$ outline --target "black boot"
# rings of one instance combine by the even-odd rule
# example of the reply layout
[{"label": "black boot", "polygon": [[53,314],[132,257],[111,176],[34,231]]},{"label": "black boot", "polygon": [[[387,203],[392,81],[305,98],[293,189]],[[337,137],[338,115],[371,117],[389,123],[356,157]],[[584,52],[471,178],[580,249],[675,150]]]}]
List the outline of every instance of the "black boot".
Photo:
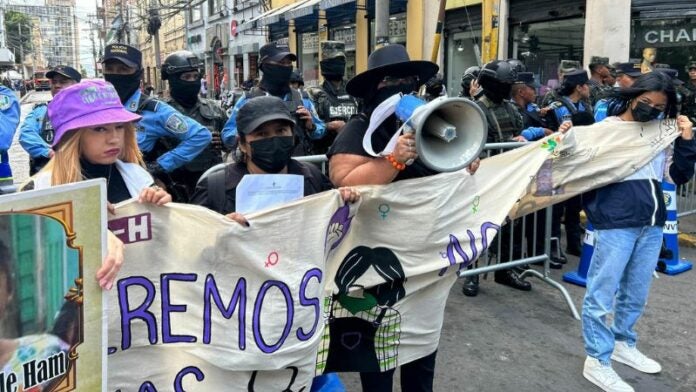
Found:
[{"label": "black boot", "polygon": [[479,278],[478,274],[473,276],[468,276],[464,278],[464,284],[462,289],[463,295],[470,297],[476,297],[479,291]]},{"label": "black boot", "polygon": [[512,270],[505,270],[501,271],[495,271],[495,282],[501,284],[506,285],[513,288],[524,291],[531,291],[532,287],[531,283],[525,281],[520,279],[518,275]]}]

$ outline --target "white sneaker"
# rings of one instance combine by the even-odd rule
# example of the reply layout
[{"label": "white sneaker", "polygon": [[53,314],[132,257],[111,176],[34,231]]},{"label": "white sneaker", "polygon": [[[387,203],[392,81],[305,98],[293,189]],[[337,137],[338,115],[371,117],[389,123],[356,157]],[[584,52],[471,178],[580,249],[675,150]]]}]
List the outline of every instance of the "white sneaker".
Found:
[{"label": "white sneaker", "polygon": [[630,347],[625,341],[617,341],[615,344],[614,350],[612,354],[611,359],[629,366],[644,373],[659,373],[662,369],[660,364],[656,361],[647,357],[643,354],[635,347]]},{"label": "white sneaker", "polygon": [[588,356],[585,361],[583,371],[583,376],[588,380],[606,392],[634,392],[634,389],[630,385],[623,381],[617,373],[613,370],[611,366],[604,366],[596,359]]}]

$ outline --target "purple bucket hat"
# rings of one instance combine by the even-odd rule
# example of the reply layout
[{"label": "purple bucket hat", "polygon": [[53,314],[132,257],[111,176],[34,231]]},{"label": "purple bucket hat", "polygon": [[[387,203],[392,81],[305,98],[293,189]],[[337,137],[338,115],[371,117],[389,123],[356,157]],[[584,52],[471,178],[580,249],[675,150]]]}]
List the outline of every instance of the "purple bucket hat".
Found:
[{"label": "purple bucket hat", "polygon": [[106,81],[97,79],[89,79],[63,89],[59,92],[48,105],[48,115],[56,133],[51,147],[56,146],[67,132],[81,128],[116,123],[126,123],[140,120],[142,116],[129,112],[124,108],[114,87]]}]

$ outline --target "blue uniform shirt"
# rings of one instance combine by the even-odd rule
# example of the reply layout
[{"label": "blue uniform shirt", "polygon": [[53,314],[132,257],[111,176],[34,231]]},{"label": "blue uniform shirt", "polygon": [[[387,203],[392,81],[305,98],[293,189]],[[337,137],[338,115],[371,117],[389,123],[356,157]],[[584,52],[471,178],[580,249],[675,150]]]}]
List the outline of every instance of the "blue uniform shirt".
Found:
[{"label": "blue uniform shirt", "polygon": [[607,99],[601,99],[596,103],[594,111],[594,116],[595,122],[599,122],[603,120],[608,116],[607,112],[609,104],[609,100]]},{"label": "blue uniform shirt", "polygon": [[[208,146],[212,139],[212,135],[208,129],[194,120],[180,113],[164,102],[158,100],[154,111],[144,110],[141,114],[142,118],[138,123],[137,141],[140,149],[145,153],[150,151],[154,148],[156,141],[162,137],[177,138],[180,142],[176,147],[157,158],[157,162],[166,172],[170,172],[190,162]],[[129,98],[125,104],[126,109],[132,112],[136,112],[140,101],[141,91],[137,90],[134,95]]]},{"label": "blue uniform shirt", "polygon": [[[544,127],[528,127],[519,134],[527,140],[531,141],[540,139],[545,136]],[[525,110],[530,113],[540,112],[539,106],[534,103],[530,103],[526,106]]]},{"label": "blue uniform shirt", "polygon": [[39,104],[28,114],[20,128],[19,142],[32,158],[44,157],[48,159],[51,146],[42,138],[41,133],[44,119],[47,114],[47,104]]},{"label": "blue uniform shirt", "polygon": [[9,157],[7,152],[12,144],[15,132],[19,123],[20,115],[20,107],[19,102],[14,92],[6,87],[0,85],[0,180],[12,180],[12,174],[9,162]]},{"label": "blue uniform shirt", "polygon": [[[224,144],[228,146],[233,146],[235,143],[235,139],[237,134],[236,117],[239,110],[246,102],[248,99],[245,94],[236,103],[231,114],[222,131],[222,139]],[[303,105],[310,113],[315,127],[313,131],[309,133],[310,139],[317,140],[321,139],[325,134],[326,129],[323,121],[319,117],[311,100],[307,98],[302,97]],[[285,101],[291,101],[293,96],[289,93],[282,99]]]},{"label": "blue uniform shirt", "polygon": [[[559,125],[566,121],[570,121],[572,114],[568,108],[564,104],[553,110]],[[577,111],[580,112],[587,111],[581,100],[576,105]]]}]

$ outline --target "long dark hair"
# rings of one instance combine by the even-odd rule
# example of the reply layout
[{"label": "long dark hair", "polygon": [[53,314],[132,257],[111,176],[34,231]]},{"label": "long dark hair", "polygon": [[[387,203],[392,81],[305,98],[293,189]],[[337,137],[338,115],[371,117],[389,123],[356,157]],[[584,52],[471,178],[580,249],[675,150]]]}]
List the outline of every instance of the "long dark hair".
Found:
[{"label": "long dark hair", "polygon": [[347,294],[352,284],[372,267],[374,268],[378,275],[384,279],[386,282],[365,290],[374,295],[379,305],[384,306],[392,306],[398,301],[405,296],[404,282],[406,281],[406,276],[400,262],[396,256],[391,250],[381,247],[377,247],[373,249],[365,246],[358,246],[349,252],[344,259],[339,267],[334,280],[339,290],[339,294]]},{"label": "long dark hair", "polygon": [[639,76],[632,86],[628,88],[614,89],[607,112],[608,116],[616,116],[621,114],[628,110],[631,102],[642,94],[649,92],[662,92],[666,94],[667,98],[667,104],[664,113],[667,118],[674,118],[677,114],[677,99],[675,89],[672,81],[670,77],[660,72],[652,72]]}]

